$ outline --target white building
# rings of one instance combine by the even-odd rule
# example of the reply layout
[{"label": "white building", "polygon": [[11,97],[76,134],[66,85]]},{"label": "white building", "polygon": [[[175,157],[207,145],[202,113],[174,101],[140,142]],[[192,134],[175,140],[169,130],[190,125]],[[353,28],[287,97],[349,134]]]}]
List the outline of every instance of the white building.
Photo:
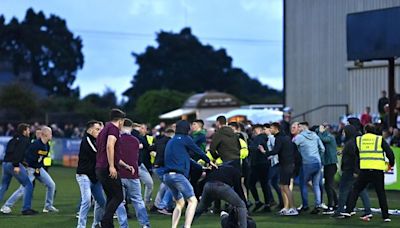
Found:
[{"label": "white building", "polygon": [[[326,106],[318,110],[305,115],[305,119],[312,124],[317,124],[324,121],[337,122],[339,116],[344,115],[346,111],[345,107],[325,107],[333,104],[347,104],[350,113],[362,113],[366,106],[371,106],[373,114],[377,112],[377,104],[382,90],[387,90],[388,86],[387,65],[385,61],[376,61],[364,63],[363,68],[355,67],[355,63],[347,61],[346,44],[346,16],[350,13],[400,6],[400,0],[284,0],[284,77],[285,105],[293,108],[293,117],[321,106]],[[400,62],[396,61],[396,76],[395,83],[396,91],[400,91]],[[302,120],[303,115],[293,120]]]}]

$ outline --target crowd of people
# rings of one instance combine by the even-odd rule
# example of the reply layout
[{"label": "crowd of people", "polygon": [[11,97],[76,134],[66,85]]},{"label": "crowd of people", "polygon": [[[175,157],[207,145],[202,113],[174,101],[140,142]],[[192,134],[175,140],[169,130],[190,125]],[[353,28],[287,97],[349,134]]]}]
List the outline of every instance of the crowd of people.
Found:
[{"label": "crowd of people", "polygon": [[[88,214],[93,200],[95,209],[92,227],[113,227],[113,216],[117,216],[120,227],[128,227],[129,203],[133,205],[138,223],[143,227],[151,227],[149,213],[155,212],[172,216],[172,228],[177,227],[183,210],[186,204],[184,227],[189,227],[206,211],[221,214],[221,227],[255,227],[255,223],[249,215],[253,213],[270,213],[274,211],[283,216],[296,216],[302,213],[329,215],[339,219],[353,216],[357,198],[361,196],[364,206],[364,211],[360,218],[367,221],[373,216],[366,187],[369,183],[374,186],[379,200],[383,221],[390,222],[384,186],[384,172],[394,166],[394,155],[385,137],[379,135],[375,125],[351,119],[341,130],[342,137],[335,137],[332,127],[327,123],[310,127],[307,122],[290,122],[290,115],[285,115],[281,122],[247,125],[235,122],[228,122],[224,116],[219,116],[216,120],[211,140],[207,140],[207,131],[202,120],[187,121],[181,120],[169,126],[160,124],[150,132],[145,124],[136,123],[126,117],[124,112],[114,108],[110,113],[110,121],[106,123],[94,120],[88,122],[81,143],[76,178],[81,193],[77,227],[86,227]],[[8,143],[4,160],[0,196],[1,202],[13,176],[21,183],[21,187],[1,206],[1,213],[9,214],[18,198],[24,197],[22,215],[32,215],[39,213],[31,208],[33,186],[32,181],[37,179],[46,186],[47,192],[43,213],[55,213],[59,211],[54,205],[55,183],[45,168],[43,161],[49,153],[49,142],[54,132],[51,127],[41,126],[36,135],[37,139],[30,141],[31,126],[22,123],[18,125],[15,136]],[[337,153],[342,154],[341,174],[338,192],[333,179],[338,169]],[[301,194],[301,202],[295,202],[293,195],[294,179],[299,180],[299,190]],[[310,206],[308,198],[309,184],[314,196],[314,202]],[[155,195],[153,178],[160,179],[160,187]],[[259,195],[257,183],[261,186],[262,200]],[[145,189],[143,197],[140,189],[143,184]],[[326,205],[323,198],[324,190],[327,197]],[[338,144],[344,147],[337,152]]]},{"label": "crowd of people", "polygon": [[[48,126],[52,129],[53,135],[54,137],[59,138],[67,138],[78,139],[82,138],[84,133],[85,129],[84,127],[80,127],[73,124],[64,124],[63,127],[59,127],[59,124],[55,123],[53,123]],[[10,137],[14,136],[17,131],[16,128],[15,124],[9,123],[3,124],[5,125],[0,124],[0,136],[10,136]],[[30,127],[30,131],[32,135],[37,131],[35,130],[39,130],[42,125],[38,122],[34,122]]]}]

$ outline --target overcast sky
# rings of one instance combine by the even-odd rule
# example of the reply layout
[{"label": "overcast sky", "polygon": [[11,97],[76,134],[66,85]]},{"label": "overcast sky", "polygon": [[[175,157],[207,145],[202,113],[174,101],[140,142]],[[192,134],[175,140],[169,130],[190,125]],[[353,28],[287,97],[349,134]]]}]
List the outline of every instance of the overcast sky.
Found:
[{"label": "overcast sky", "polygon": [[67,25],[72,32],[82,38],[84,46],[83,50],[85,61],[83,69],[79,72],[74,85],[80,87],[81,97],[93,92],[101,93],[108,87],[116,91],[118,97],[124,91],[131,86],[130,82],[138,67],[130,53],[142,53],[148,45],[155,45],[155,34],[160,30],[178,32],[184,27],[191,27],[193,34],[198,37],[202,43],[210,44],[216,48],[226,48],[228,55],[233,56],[233,66],[241,68],[252,77],[257,78],[263,83],[278,89],[283,89],[283,55],[282,51],[283,35],[283,5],[282,0],[119,0],[115,1],[95,0],[0,0],[0,14],[4,14],[8,22],[13,16],[22,19],[25,15],[26,10],[31,7],[36,11],[41,10],[47,15],[54,14],[66,19]]}]

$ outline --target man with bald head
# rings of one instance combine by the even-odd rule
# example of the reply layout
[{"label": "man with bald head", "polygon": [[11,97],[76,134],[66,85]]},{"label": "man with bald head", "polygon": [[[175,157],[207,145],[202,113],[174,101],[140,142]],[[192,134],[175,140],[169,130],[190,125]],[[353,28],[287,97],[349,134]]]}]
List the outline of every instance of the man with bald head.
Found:
[{"label": "man with bald head", "polygon": [[[27,170],[29,178],[32,183],[34,179],[37,179],[46,186],[46,194],[45,205],[43,211],[45,213],[54,212],[58,212],[59,210],[53,206],[54,196],[56,187],[54,182],[51,177],[43,167],[43,159],[48,155],[50,150],[48,142],[52,139],[52,129],[46,126],[43,126],[40,133],[40,137],[31,144],[28,149],[26,153],[25,159],[27,166],[28,164]],[[23,196],[24,191],[24,187],[22,185],[8,200],[5,205],[12,207],[17,200]]]}]

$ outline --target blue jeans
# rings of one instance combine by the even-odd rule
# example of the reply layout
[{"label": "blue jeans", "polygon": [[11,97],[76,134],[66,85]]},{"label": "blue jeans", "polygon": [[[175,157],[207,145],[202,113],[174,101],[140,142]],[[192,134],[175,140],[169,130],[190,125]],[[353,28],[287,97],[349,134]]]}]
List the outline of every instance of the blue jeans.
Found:
[{"label": "blue jeans", "polygon": [[165,168],[163,167],[159,167],[161,168],[155,168],[154,171],[159,178],[161,182],[159,189],[159,190],[154,201],[154,204],[157,208],[162,209],[172,209],[173,207],[173,199],[172,194],[170,190],[163,182],[163,177],[165,172]]},{"label": "blue jeans", "polygon": [[[138,179],[128,179],[122,178],[124,179],[121,179],[123,187],[124,193],[124,200],[125,198],[125,194],[130,200],[135,210],[137,219],[141,226],[150,226],[150,224],[148,216],[143,199],[141,193],[141,187],[140,180]],[[126,217],[127,216],[123,216],[124,210],[126,214],[125,207],[123,211],[120,207],[117,210],[117,216],[118,216],[121,227],[126,227],[127,221],[124,221]],[[121,205],[125,205],[124,201]]]},{"label": "blue jeans", "polygon": [[93,196],[95,203],[94,218],[92,226],[93,227],[100,223],[101,220],[104,213],[105,202],[105,198],[104,196],[102,187],[100,182],[92,183],[87,175],[81,174],[76,174],[76,179],[79,185],[80,190],[81,194],[81,201],[80,206],[78,223],[77,228],[85,228],[87,221],[87,215],[91,206],[91,197]]},{"label": "blue jeans", "polygon": [[158,209],[172,209],[173,207],[173,199],[172,194],[168,187],[163,183],[161,183],[159,189],[159,190],[155,199],[154,204]]},{"label": "blue jeans", "polygon": [[178,173],[170,174],[172,173],[168,173],[164,175],[164,182],[169,188],[170,189],[175,200],[176,201],[180,200],[183,196],[185,200],[195,195],[194,192],[193,188],[189,181],[184,175]]},{"label": "blue jeans", "polygon": [[120,226],[120,228],[127,228],[129,227],[128,222],[127,214],[125,206],[125,199],[118,207],[115,212],[117,216],[118,222]]},{"label": "blue jeans", "polygon": [[322,167],[320,163],[314,163],[312,164],[303,164],[300,173],[300,186],[302,201],[303,207],[308,207],[308,196],[307,185],[308,181],[312,180],[312,186],[314,194],[315,200],[314,205],[317,207],[321,205],[321,194],[320,183],[322,174],[321,169]]},{"label": "blue jeans", "polygon": [[[344,211],[344,206],[347,205],[348,198],[353,186],[355,179],[353,175],[353,172],[348,172],[344,171],[342,174],[340,181],[339,188],[339,195],[337,213],[345,212]],[[372,213],[371,210],[371,204],[369,199],[368,194],[366,189],[362,190],[359,195],[363,203],[365,209],[364,210],[365,213]]]},{"label": "blue jeans", "polygon": [[145,188],[144,195],[144,200],[146,204],[147,204],[151,203],[151,199],[153,188],[153,184],[154,186],[153,180],[149,172],[143,163],[139,166],[139,177],[141,182],[144,183]]},{"label": "blue jeans", "polygon": [[[27,170],[28,176],[31,182],[32,183],[34,179],[38,180],[46,186],[46,193],[45,204],[44,208],[49,208],[47,207],[53,206],[54,198],[56,187],[55,183],[51,177],[44,168],[40,168],[40,176],[36,177],[34,175],[35,169],[33,168],[28,167]],[[20,186],[11,196],[6,202],[5,205],[11,207],[22,197],[23,197],[25,190],[23,186]]]},{"label": "blue jeans", "polygon": [[14,176],[21,185],[23,186],[24,190],[23,189],[24,200],[22,210],[32,209],[31,208],[33,190],[33,186],[32,183],[29,178],[26,170],[25,167],[20,164],[19,165],[20,170],[19,174],[14,173],[14,168],[12,163],[10,162],[3,162],[2,166],[3,170],[2,175],[2,180],[0,188],[0,201],[2,200],[6,191],[8,190],[11,179]]}]

